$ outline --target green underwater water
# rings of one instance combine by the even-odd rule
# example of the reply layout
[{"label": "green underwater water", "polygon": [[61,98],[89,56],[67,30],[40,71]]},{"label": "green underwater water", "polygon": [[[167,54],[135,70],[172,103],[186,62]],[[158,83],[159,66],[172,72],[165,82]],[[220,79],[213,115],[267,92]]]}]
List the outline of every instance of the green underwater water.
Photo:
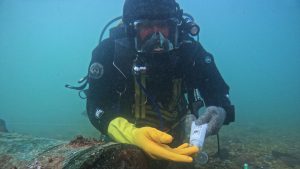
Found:
[{"label": "green underwater water", "polygon": [[[296,0],[254,0],[250,1],[228,0],[213,1],[209,0],[190,0],[188,1],[178,1],[186,12],[192,14],[201,27],[200,40],[205,49],[214,55],[218,67],[224,78],[231,88],[230,92],[232,101],[236,107],[236,122],[224,127],[220,133],[222,142],[229,148],[241,146],[237,142],[243,142],[247,146],[238,150],[246,154],[261,151],[256,157],[272,155],[272,150],[294,154],[300,157],[300,129],[299,125],[300,117],[300,2]],[[79,134],[89,137],[98,137],[98,133],[82,113],[85,109],[85,101],[79,98],[77,92],[69,90],[64,87],[65,83],[76,84],[77,80],[86,74],[92,51],[97,44],[101,30],[108,21],[122,14],[123,1],[115,0],[108,1],[92,0],[84,1],[72,0],[0,0],[0,118],[5,120],[9,131],[41,137],[45,137],[68,140]],[[250,161],[250,156],[240,161],[240,166],[244,162]],[[276,165],[291,168],[293,167],[280,162]],[[260,144],[256,148],[252,143]]]}]

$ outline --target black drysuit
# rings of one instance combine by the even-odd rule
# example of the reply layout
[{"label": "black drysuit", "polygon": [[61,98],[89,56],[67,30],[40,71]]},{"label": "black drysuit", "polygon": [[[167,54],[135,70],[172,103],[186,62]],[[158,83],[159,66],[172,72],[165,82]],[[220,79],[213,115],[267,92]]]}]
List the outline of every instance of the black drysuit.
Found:
[{"label": "black drysuit", "polygon": [[[229,88],[221,76],[215,64],[213,56],[204,50],[200,43],[192,40],[181,45],[180,48],[166,54],[140,55],[139,57],[145,63],[147,68],[145,85],[146,91],[142,91],[147,99],[147,112],[144,118],[153,118],[149,121],[137,117],[134,112],[135,108],[137,91],[136,82],[136,77],[133,72],[133,66],[137,59],[137,54],[135,51],[130,39],[125,39],[117,40],[112,38],[108,38],[100,43],[93,51],[89,71],[89,88],[87,94],[87,108],[88,116],[93,126],[104,134],[107,134],[107,129],[110,121],[117,117],[125,117],[129,122],[134,123],[138,126],[148,125],[156,127],[162,122],[164,127],[162,130],[166,131],[181,119],[190,108],[191,111],[195,88],[199,91],[202,99],[206,106],[219,106],[224,108],[226,112],[226,118],[224,124],[228,124],[234,121],[235,115],[234,108],[228,97],[229,92]],[[157,105],[161,111],[167,113],[163,115],[153,109]],[[149,101],[150,96],[155,103]],[[193,113],[198,116],[197,111],[194,110]],[[174,82],[177,81],[177,89]],[[178,93],[174,92],[175,87]]]}]

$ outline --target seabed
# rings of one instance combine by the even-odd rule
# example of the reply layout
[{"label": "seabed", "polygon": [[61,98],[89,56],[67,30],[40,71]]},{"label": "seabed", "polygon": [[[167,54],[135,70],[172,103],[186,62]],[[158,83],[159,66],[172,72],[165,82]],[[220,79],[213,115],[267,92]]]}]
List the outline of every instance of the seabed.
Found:
[{"label": "seabed", "polygon": [[209,159],[208,163],[200,167],[200,169],[239,169],[243,168],[244,164],[247,163],[250,169],[300,169],[300,133],[290,131],[278,130],[271,127],[257,127],[257,125],[243,125],[236,124],[228,127],[223,127],[220,133],[220,139],[221,149],[219,155],[217,152],[217,138],[213,136],[207,139],[204,149],[209,155]]},{"label": "seabed", "polygon": [[[79,137],[72,141],[65,141],[43,138],[34,138],[30,136],[19,135],[14,133],[0,133],[0,169],[13,169],[30,168],[34,169],[55,168],[90,168],[86,166],[96,166],[100,168],[112,169],[116,166],[121,169],[130,169],[147,168],[151,169],[147,164],[147,159],[141,151],[132,146],[127,145],[109,144],[100,143],[96,140]],[[300,169],[300,134],[296,131],[280,130],[270,127],[257,127],[257,125],[242,125],[237,124],[223,127],[219,134],[220,138],[220,152],[218,153],[216,136],[212,136],[206,139],[203,150],[208,154],[209,158],[208,162],[197,169],[243,169],[244,164],[247,163],[250,169]],[[171,168],[174,169],[183,169],[179,165]],[[94,165],[94,161],[102,161],[101,164]]]}]

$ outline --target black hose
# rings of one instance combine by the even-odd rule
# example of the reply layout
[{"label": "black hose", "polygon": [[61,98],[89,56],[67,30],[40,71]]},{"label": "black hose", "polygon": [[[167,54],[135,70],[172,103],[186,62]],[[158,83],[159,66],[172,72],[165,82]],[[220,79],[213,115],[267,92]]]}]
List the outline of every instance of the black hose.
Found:
[{"label": "black hose", "polygon": [[121,17],[123,16],[118,16],[120,17],[117,17],[113,19],[105,25],[105,26],[102,30],[99,41],[99,43],[102,41],[104,34],[109,26],[113,23],[123,18]]},{"label": "black hose", "polygon": [[187,17],[193,21],[194,23],[194,17],[191,15],[187,13],[183,13],[183,16]]}]

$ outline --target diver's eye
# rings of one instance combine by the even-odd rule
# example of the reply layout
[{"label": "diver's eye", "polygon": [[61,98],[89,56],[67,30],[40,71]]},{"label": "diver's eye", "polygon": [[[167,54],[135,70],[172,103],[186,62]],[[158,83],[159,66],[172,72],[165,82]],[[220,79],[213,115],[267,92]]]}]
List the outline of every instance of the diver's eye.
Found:
[{"label": "diver's eye", "polygon": [[169,36],[169,32],[170,32],[168,27],[163,27],[159,25],[160,26],[145,27],[141,27],[139,30],[139,35],[141,40],[143,40],[147,37],[153,34],[154,33],[158,32],[162,33],[165,37],[167,37]]}]

